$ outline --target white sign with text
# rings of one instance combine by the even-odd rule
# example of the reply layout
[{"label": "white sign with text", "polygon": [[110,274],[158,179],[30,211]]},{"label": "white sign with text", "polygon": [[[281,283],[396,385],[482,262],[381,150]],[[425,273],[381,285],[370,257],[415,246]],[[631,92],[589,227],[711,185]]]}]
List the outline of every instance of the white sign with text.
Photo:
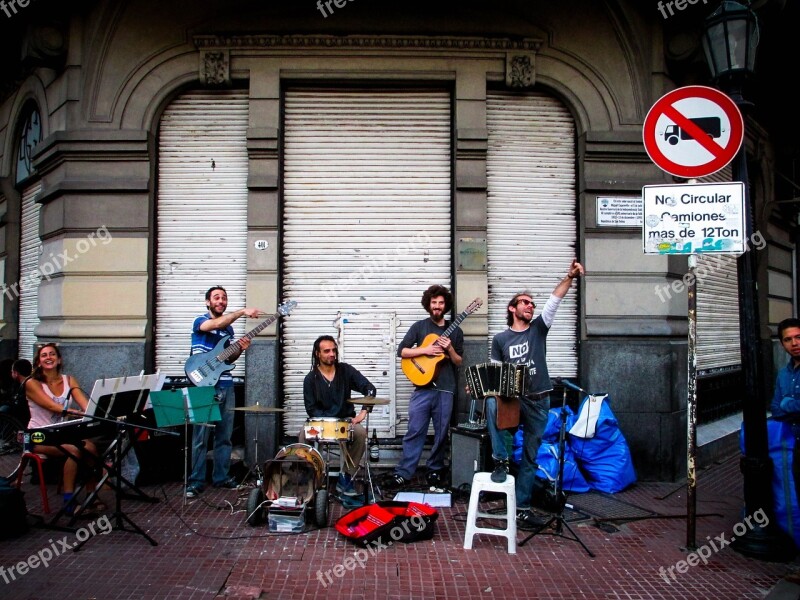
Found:
[{"label": "white sign with text", "polygon": [[744,185],[739,182],[722,183],[644,186],[642,191],[643,203],[643,246],[645,254],[740,253],[744,251],[744,215],[743,211]]}]

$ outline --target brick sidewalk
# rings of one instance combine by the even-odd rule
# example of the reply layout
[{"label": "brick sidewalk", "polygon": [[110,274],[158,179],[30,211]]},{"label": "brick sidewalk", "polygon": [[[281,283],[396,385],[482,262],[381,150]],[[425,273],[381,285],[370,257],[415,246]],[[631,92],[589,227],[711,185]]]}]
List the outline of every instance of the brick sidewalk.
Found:
[{"label": "brick sidewalk", "polygon": [[[441,510],[433,540],[406,545],[398,544],[380,550],[337,578],[332,571],[359,550],[330,527],[301,534],[270,534],[265,526],[250,527],[244,523],[247,491],[209,490],[183,507],[179,482],[144,489],[162,499],[157,505],[124,500],[123,511],[159,543],[154,548],[141,535],[117,530],[90,538],[79,552],[60,550],[88,532],[91,523],[99,533],[108,521],[80,520],[81,531],[73,534],[35,527],[21,538],[0,543],[0,594],[4,599],[79,598],[104,600],[118,598],[258,598],[262,599],[341,598],[398,598],[409,599],[538,598],[642,599],[671,598],[764,598],[783,576],[796,570],[798,563],[772,563],[746,558],[728,547],[710,553],[708,561],[679,574],[673,566],[686,559],[685,487],[672,483],[641,483],[612,497],[595,494],[569,496],[579,512],[570,512],[571,526],[596,557],[591,559],[578,543],[551,535],[537,535],[513,555],[507,554],[503,537],[477,535],[472,550],[463,550],[467,498],[457,498],[452,507]],[[724,533],[729,540],[735,525],[742,520],[742,484],[736,457],[701,472],[698,485],[697,545],[707,545]],[[41,565],[11,581],[9,568],[48,548],[55,555],[47,568]],[[26,482],[24,488],[30,513],[39,510],[38,490]],[[342,506],[332,503],[332,521],[343,514]],[[103,492],[103,499],[113,507],[113,494]]]}]

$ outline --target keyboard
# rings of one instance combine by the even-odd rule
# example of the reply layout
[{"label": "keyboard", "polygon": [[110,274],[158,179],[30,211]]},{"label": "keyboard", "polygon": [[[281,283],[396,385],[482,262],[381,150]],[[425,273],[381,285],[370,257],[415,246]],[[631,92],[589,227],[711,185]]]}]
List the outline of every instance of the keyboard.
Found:
[{"label": "keyboard", "polygon": [[78,419],[74,421],[67,421],[44,427],[29,429],[31,443],[52,446],[77,442],[83,439],[106,436],[113,434],[116,428],[114,424],[102,421]]}]

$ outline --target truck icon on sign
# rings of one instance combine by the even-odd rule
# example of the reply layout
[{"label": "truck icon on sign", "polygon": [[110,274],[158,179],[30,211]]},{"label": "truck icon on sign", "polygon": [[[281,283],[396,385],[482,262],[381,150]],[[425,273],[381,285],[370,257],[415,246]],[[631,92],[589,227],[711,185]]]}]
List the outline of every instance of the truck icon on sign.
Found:
[{"label": "truck icon on sign", "polygon": [[[719,138],[721,134],[721,121],[719,117],[699,117],[690,119],[695,124],[712,138]],[[681,140],[690,140],[694,138],[676,124],[666,126],[664,133],[664,138],[669,144],[674,146]]]}]

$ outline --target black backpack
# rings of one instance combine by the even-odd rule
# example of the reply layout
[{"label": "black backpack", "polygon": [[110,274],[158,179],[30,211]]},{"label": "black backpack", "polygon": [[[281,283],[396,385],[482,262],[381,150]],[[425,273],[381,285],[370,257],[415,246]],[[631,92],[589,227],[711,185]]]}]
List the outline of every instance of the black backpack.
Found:
[{"label": "black backpack", "polygon": [[27,511],[22,491],[12,484],[12,479],[5,477],[0,477],[0,540],[15,538],[27,532],[29,528],[27,517]]}]

